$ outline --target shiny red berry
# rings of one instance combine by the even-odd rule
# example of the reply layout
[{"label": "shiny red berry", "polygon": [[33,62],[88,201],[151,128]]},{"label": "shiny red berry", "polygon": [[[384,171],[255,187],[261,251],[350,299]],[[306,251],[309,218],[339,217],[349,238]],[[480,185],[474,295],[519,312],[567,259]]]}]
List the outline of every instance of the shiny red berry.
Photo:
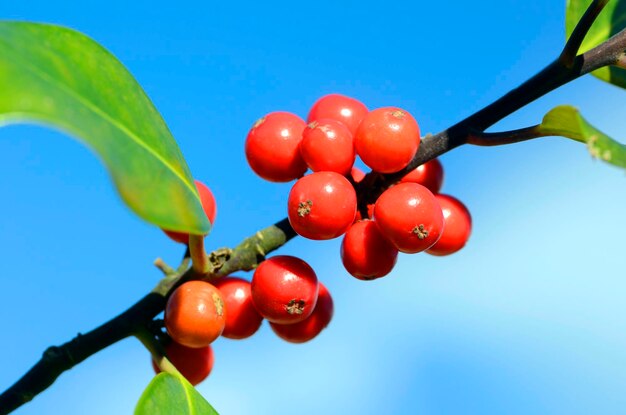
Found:
[{"label": "shiny red berry", "polygon": [[[196,186],[204,212],[212,225],[214,224],[217,212],[217,205],[213,194],[207,186],[196,179],[194,182]],[[162,230],[173,240],[180,243],[187,244],[190,234],[172,231]]]},{"label": "shiny red berry", "polygon": [[420,131],[417,123],[413,117],[406,111],[396,107],[384,107],[369,112],[361,123],[354,137],[356,151],[364,163],[375,171],[382,173],[394,173],[406,167],[417,152],[420,141]]},{"label": "shiny red berry", "polygon": [[353,98],[338,94],[329,94],[319,99],[312,107],[307,118],[308,123],[321,119],[333,119],[342,123],[349,129],[352,135],[354,135],[360,123],[368,112],[367,107],[359,101]]},{"label": "shiny red berry", "polygon": [[[214,365],[214,355],[211,346],[206,346],[199,348],[191,348],[172,341],[165,346],[166,355],[168,359],[185,378],[194,386],[198,384],[208,377]],[[156,374],[162,371],[152,359],[152,365]]]},{"label": "shiny red berry", "polygon": [[333,312],[333,301],[331,295],[324,285],[319,283],[319,293],[317,303],[313,312],[308,318],[298,323],[286,325],[282,325],[275,323],[270,323],[272,330],[282,339],[292,343],[303,343],[311,340],[317,336],[328,325],[332,318]]},{"label": "shiny red berry", "polygon": [[274,256],[262,262],[254,272],[251,284],[252,299],[255,307],[260,314],[269,321],[280,324],[293,324],[304,320],[313,313],[318,295],[318,281],[315,272],[304,260],[291,256]]},{"label": "shiny red berry", "polygon": [[226,312],[224,305],[224,301],[220,292],[216,287],[206,281],[188,281],[177,288],[169,297],[166,304],[164,318],[167,331],[173,340],[188,347],[203,347],[211,343],[220,336],[225,326]]},{"label": "shiny red berry", "polygon": [[423,251],[435,244],[443,232],[444,222],[442,210],[435,196],[425,187],[416,183],[400,183],[384,191],[376,202],[374,210],[374,219],[382,234],[393,243],[399,251],[407,253],[415,253]]},{"label": "shiny red berry", "polygon": [[412,182],[420,184],[428,188],[432,193],[439,193],[443,183],[444,175],[444,171],[441,162],[437,159],[433,159],[419,166],[401,179],[401,182]]},{"label": "shiny red berry", "polygon": [[294,230],[300,235],[310,239],[319,240],[331,239],[339,236],[346,232],[355,219],[357,202],[355,191],[349,181],[342,175],[332,172],[316,172],[299,179],[291,189],[288,200],[288,215],[289,221]]},{"label": "shiny red berry", "polygon": [[464,247],[471,233],[471,216],[469,211],[464,204],[457,199],[451,196],[437,193],[436,197],[442,209],[445,224],[443,232],[439,240],[430,248],[426,252],[430,254],[440,256],[452,254]]},{"label": "shiny red berry", "polygon": [[307,169],[306,164],[299,153],[299,146],[306,123],[300,118],[294,114],[286,112],[273,112],[258,120],[249,131],[245,145],[245,152],[248,163],[256,174],[269,181],[276,182],[287,182],[301,177]]},{"label": "shiny red berry", "polygon": [[310,169],[315,172],[322,171],[332,171],[344,175],[349,173],[355,160],[356,155],[354,147],[352,134],[345,125],[337,121],[330,119],[319,119],[308,124],[303,133],[303,137],[300,146],[300,152],[304,160]]},{"label": "shiny red berry", "polygon": [[341,258],[344,266],[351,275],[358,279],[365,280],[369,280],[382,277],[388,274],[393,268],[396,262],[398,253],[398,249],[382,235],[374,222],[370,220],[365,220],[354,223],[344,236],[341,247]]},{"label": "shiny red berry", "polygon": [[227,312],[225,326],[221,336],[232,339],[243,339],[249,337],[257,331],[261,325],[263,319],[254,306],[252,300],[250,283],[244,279],[232,276],[219,278],[214,284],[220,291],[224,300],[224,305]]}]

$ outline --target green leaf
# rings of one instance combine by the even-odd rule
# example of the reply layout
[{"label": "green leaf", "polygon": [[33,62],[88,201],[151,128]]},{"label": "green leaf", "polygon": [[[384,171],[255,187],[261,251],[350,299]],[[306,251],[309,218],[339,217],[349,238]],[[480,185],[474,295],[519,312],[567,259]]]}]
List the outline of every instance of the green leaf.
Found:
[{"label": "green leaf", "polygon": [[[619,32],[626,27],[626,0],[610,0],[599,15],[587,34],[577,53],[583,53],[600,44]],[[566,11],[566,37],[569,38],[576,25],[593,0],[567,0]],[[616,66],[607,66],[592,72],[593,75],[602,80],[626,89],[626,70]]]},{"label": "green leaf", "polygon": [[614,140],[595,128],[582,117],[577,109],[571,106],[558,106],[547,113],[544,117],[538,129],[542,134],[563,136],[581,142],[586,143],[588,149],[592,156],[619,167],[626,168],[626,146]]},{"label": "green leaf", "polygon": [[214,408],[206,401],[186,379],[163,371],[154,378],[143,393],[135,409],[134,415],[218,415]]},{"label": "green leaf", "polygon": [[142,218],[163,228],[197,234],[207,234],[211,226],[202,209],[200,200],[188,167],[176,143],[161,116],[132,75],[114,56],[90,38],[73,30],[53,25],[5,21],[0,23],[0,125],[15,123],[36,123],[58,128],[76,137],[97,153],[106,166],[123,201]]}]

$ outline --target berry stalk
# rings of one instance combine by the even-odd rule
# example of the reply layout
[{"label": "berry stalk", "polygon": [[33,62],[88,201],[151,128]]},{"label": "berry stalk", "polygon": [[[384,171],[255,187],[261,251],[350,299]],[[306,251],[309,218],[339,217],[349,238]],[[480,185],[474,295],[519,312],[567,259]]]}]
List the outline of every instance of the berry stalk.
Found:
[{"label": "berry stalk", "polygon": [[[163,311],[168,294],[183,282],[199,278],[212,279],[227,275],[239,270],[251,270],[264,260],[267,254],[283,245],[296,235],[286,218],[250,236],[234,249],[219,249],[208,255],[209,264],[205,265],[200,257],[200,274],[186,265],[178,272],[165,276],[151,292],[121,314],[86,334],[80,334],[65,344],[48,348],[39,361],[16,383],[0,395],[0,415],[8,414],[30,400],[50,386],[61,374],[101,350],[127,337],[143,333],[157,315]],[[626,48],[626,29],[620,32],[607,41],[583,54],[576,56],[577,43],[584,35],[606,1],[594,1],[590,7],[595,9],[585,14],[570,41],[557,59],[536,75],[493,103],[449,128],[435,135],[428,135],[423,138],[418,151],[406,168],[396,173],[388,174],[370,173],[356,185],[360,207],[373,202],[384,190],[420,165],[463,144],[470,143],[470,136],[482,133],[497,122],[549,92],[583,75],[605,66],[617,64],[623,65]],[[497,140],[507,140],[507,135],[490,136],[492,143],[498,144]],[[201,276],[208,267],[209,273]],[[534,138],[530,135],[524,139]]]}]

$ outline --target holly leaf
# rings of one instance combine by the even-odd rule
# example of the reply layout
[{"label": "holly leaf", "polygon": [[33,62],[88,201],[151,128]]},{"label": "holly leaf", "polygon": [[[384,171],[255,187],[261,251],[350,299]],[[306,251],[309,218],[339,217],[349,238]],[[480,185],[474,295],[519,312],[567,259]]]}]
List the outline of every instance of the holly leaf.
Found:
[{"label": "holly leaf", "polygon": [[59,129],[77,138],[93,150],[104,163],[122,200],[140,217],[162,228],[196,234],[207,234],[211,226],[204,212],[189,169],[176,143],[164,121],[148,97],[127,69],[110,53],[89,37],[70,29],[53,25],[22,22],[2,21],[0,25],[0,126],[15,123],[36,123]]},{"label": "holly leaf", "polygon": [[[622,30],[626,27],[626,0],[609,0],[607,5],[603,9],[591,27],[584,39],[579,49],[578,54],[583,53],[597,46]],[[566,38],[569,38],[576,25],[593,0],[567,0],[566,11]],[[593,75],[602,80],[613,84],[622,88],[626,88],[626,70],[620,67],[614,66],[607,66],[592,72]]]},{"label": "holly leaf", "polygon": [[177,376],[166,372],[163,372],[155,376],[141,396],[133,414],[138,415],[218,415],[214,408],[206,401],[188,381],[181,376]]},{"label": "holly leaf", "polygon": [[541,133],[545,135],[550,135],[563,136],[586,144],[589,151],[592,156],[619,167],[626,169],[626,146],[614,140],[598,130],[583,118],[578,110],[571,106],[558,106],[548,112],[544,117],[538,128]]}]

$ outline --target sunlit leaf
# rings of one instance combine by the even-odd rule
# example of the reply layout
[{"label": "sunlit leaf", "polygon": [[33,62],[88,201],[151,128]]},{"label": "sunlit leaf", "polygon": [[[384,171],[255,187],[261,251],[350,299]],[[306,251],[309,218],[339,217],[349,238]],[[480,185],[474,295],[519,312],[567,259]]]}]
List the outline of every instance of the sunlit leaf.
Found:
[{"label": "sunlit leaf", "polygon": [[586,143],[588,149],[592,156],[619,167],[626,168],[626,146],[614,140],[598,130],[584,119],[576,108],[569,106],[559,106],[548,112],[544,117],[539,129],[542,134],[563,136],[581,142]]},{"label": "sunlit leaf", "polygon": [[198,234],[207,234],[211,226],[202,209],[198,194],[183,156],[161,116],[132,75],[114,56],[90,38],[73,30],[53,25],[0,21],[0,125],[15,123],[38,123],[63,130],[89,146],[104,162],[123,201],[142,218],[163,228]]},{"label": "sunlit leaf", "polygon": [[180,376],[176,376],[166,372],[162,372],[154,378],[143,393],[135,409],[134,415],[218,415],[214,408],[202,397],[190,383]]},{"label": "sunlit leaf", "polygon": [[[600,44],[619,32],[626,27],[626,0],[610,0],[599,15],[587,34],[578,52],[583,53]],[[592,0],[567,0],[566,13],[566,37],[569,38],[576,25],[590,4]],[[600,79],[626,89],[626,70],[616,66],[608,66],[597,70],[591,73]]]}]

